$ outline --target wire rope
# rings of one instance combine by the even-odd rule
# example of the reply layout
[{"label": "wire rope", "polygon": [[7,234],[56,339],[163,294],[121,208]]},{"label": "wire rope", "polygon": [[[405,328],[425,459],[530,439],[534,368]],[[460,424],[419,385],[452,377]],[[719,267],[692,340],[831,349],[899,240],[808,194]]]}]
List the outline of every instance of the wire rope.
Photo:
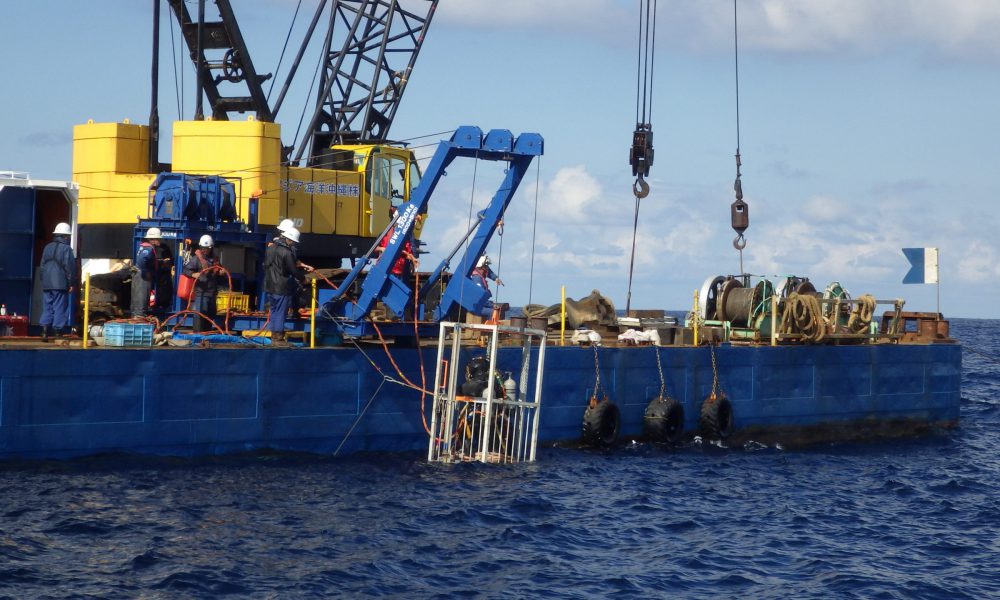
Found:
[{"label": "wire rope", "polygon": [[171,43],[172,54],[171,59],[174,75],[174,81],[178,120],[183,118],[181,99],[183,94],[181,87],[178,82],[178,56],[176,46],[174,30],[174,19],[172,15],[169,19],[169,24]]},{"label": "wire rope", "polygon": [[652,159],[651,137],[652,131],[650,126],[652,107],[653,83],[653,71],[655,56],[656,0],[643,0],[639,7],[639,27],[637,43],[638,50],[636,96],[636,131],[633,141],[633,153],[638,152],[637,145],[641,134],[646,141],[646,149],[648,155],[642,160],[649,160],[642,169],[633,155],[630,159],[634,172],[638,169],[638,177],[633,188],[635,203],[632,241],[628,274],[626,301],[626,313],[630,310],[634,272],[640,200],[648,194],[649,188],[644,179]]},{"label": "wire rope", "polygon": [[[283,45],[275,71],[275,76],[280,71],[281,65],[290,40],[290,38],[302,4],[302,0],[299,0],[295,10]],[[269,101],[274,86],[277,80],[276,76],[271,80],[266,99]]]},{"label": "wire rope", "polygon": [[[471,229],[472,218],[474,206],[475,194],[477,179],[478,166],[479,160],[477,151],[475,157],[473,178],[471,194],[470,195],[468,220],[466,232]],[[464,306],[464,291],[465,287],[463,284],[460,291],[459,305]],[[467,256],[471,241],[468,236],[464,244],[466,249],[464,253]],[[461,277],[465,277],[468,275],[463,273]]]},{"label": "wire rope", "polygon": [[632,245],[631,249],[629,269],[626,305],[626,317],[630,309],[630,304],[632,292],[632,285],[634,268],[638,221],[640,199],[637,194],[635,198],[635,205],[633,231]]},{"label": "wire rope", "polygon": [[[310,83],[309,89],[306,95],[306,100],[304,105],[302,111],[291,146],[294,148],[297,144],[305,116],[306,113],[310,104],[309,99],[312,95],[313,89],[317,79],[320,69],[324,62],[324,53],[321,52],[317,61],[316,67],[314,70],[314,75]],[[310,149],[310,152],[315,152],[315,149]]]},{"label": "wire rope", "polygon": [[741,179],[741,159],[739,77],[738,24],[737,0],[733,0],[734,46],[735,101],[736,125],[736,152],[735,156],[736,168],[736,177],[734,183],[735,200],[732,206],[733,227],[737,234],[732,246],[738,251],[740,272],[744,275],[743,250],[747,244],[743,233],[748,225],[748,217],[744,216],[737,228],[736,215],[740,212],[748,216],[746,204],[743,200],[743,195]]},{"label": "wire rope", "polygon": [[528,304],[529,306],[532,302],[534,265],[536,248],[536,238],[537,224],[540,171],[541,155],[536,160],[536,182],[534,202],[531,250],[530,266],[529,273],[529,285]]}]

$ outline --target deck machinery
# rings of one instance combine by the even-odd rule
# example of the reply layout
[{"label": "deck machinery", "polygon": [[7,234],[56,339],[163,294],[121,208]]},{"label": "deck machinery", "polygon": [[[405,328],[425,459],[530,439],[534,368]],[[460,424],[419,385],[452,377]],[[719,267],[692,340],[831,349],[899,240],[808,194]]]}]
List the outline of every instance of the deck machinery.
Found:
[{"label": "deck machinery", "polygon": [[[173,123],[172,164],[159,162],[158,71],[159,3],[154,3],[153,50],[153,87],[149,124],[88,122],[74,127],[73,180],[80,183],[80,253],[83,258],[127,259],[135,221],[145,215],[148,191],[160,172],[223,176],[236,185],[239,212],[247,215],[251,196],[257,198],[259,225],[272,227],[285,218],[292,219],[302,234],[300,257],[317,267],[338,267],[343,259],[359,258],[389,222],[389,206],[406,201],[421,177],[413,152],[389,139],[388,133],[439,0],[321,0],[276,99],[270,105],[262,84],[272,76],[257,71],[229,0],[188,2],[168,0],[167,4],[181,30],[197,75],[195,118]],[[275,121],[319,24],[325,21],[328,26],[320,44],[322,70],[316,100],[302,120],[309,124],[299,145],[283,146],[280,127]]]}]

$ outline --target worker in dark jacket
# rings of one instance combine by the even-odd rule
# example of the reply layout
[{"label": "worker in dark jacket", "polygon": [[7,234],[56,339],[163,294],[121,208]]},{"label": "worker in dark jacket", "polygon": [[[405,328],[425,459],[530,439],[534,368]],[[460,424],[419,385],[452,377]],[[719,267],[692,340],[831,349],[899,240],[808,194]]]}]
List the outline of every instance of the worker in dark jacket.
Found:
[{"label": "worker in dark jacket", "polygon": [[[289,282],[293,285],[293,290],[291,296],[291,301],[289,306],[292,317],[297,319],[300,306],[300,295],[301,287],[296,280],[293,279]],[[287,218],[281,221],[276,227],[278,235],[271,240],[270,244],[277,243],[281,238],[284,232],[295,227],[294,221]],[[292,244],[291,249],[295,261],[296,267],[303,270],[308,273],[313,272],[315,268],[298,259],[298,253],[299,249],[298,244]]]},{"label": "worker in dark jacket", "polygon": [[220,270],[214,267],[218,267],[218,259],[214,252],[214,241],[211,236],[206,234],[201,236],[198,249],[186,260],[183,266],[183,275],[196,279],[194,286],[190,309],[201,313],[205,317],[195,316],[194,325],[194,331],[201,332],[211,327],[210,319],[214,320],[216,313],[216,301],[221,275]]},{"label": "worker in dark jacket", "polygon": [[76,258],[70,244],[71,227],[66,223],[59,223],[53,233],[55,238],[43,248],[40,267],[40,275],[44,299],[43,311],[40,321],[42,328],[42,341],[48,341],[50,335],[69,333],[70,317],[70,295],[76,275]]},{"label": "worker in dark jacket", "polygon": [[167,311],[172,308],[174,299],[174,257],[168,240],[161,240],[159,245],[155,247],[155,254],[157,262],[157,271],[158,277],[155,283],[155,303],[154,308],[160,311]]},{"label": "worker in dark jacket", "polygon": [[131,293],[131,312],[133,317],[142,317],[146,315],[151,305],[150,296],[160,278],[156,249],[161,243],[161,233],[158,227],[150,227],[147,232],[138,249],[134,265],[137,270],[132,276]]},{"label": "worker in dark jacket", "polygon": [[292,295],[304,279],[304,275],[296,264],[294,249],[300,238],[300,233],[298,229],[291,227],[283,231],[281,237],[267,247],[264,264],[265,277],[264,290],[268,295],[269,305],[269,328],[273,345],[280,346],[285,345],[285,322]]}]

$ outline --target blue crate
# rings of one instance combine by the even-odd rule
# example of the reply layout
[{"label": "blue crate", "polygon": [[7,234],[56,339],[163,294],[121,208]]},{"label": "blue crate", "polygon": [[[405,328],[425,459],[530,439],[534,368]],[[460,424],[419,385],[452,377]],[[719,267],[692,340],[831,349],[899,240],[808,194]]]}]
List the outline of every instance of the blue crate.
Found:
[{"label": "blue crate", "polygon": [[152,346],[154,327],[152,324],[129,323],[106,323],[103,328],[105,346],[122,347],[147,347]]}]

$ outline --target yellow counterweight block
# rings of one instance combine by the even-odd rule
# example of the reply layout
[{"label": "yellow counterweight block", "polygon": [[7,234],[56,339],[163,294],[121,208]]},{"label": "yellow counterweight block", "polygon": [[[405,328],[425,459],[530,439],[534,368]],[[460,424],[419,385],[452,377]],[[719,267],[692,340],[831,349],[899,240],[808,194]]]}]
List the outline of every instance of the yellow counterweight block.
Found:
[{"label": "yellow counterweight block", "polygon": [[148,189],[154,178],[148,167],[149,153],[149,126],[134,124],[126,120],[121,123],[88,123],[74,126],[73,147],[73,180],[80,184],[79,201],[79,224],[134,223],[138,217],[146,217],[148,209]]},{"label": "yellow counterweight block", "polygon": [[259,210],[259,224],[264,225],[277,225],[283,202],[280,128],[279,124],[257,121],[251,118],[245,121],[178,121],[173,124],[172,171],[197,175],[220,175],[233,183],[237,193],[239,214],[245,221],[248,217],[248,204],[250,196],[260,191]]}]

